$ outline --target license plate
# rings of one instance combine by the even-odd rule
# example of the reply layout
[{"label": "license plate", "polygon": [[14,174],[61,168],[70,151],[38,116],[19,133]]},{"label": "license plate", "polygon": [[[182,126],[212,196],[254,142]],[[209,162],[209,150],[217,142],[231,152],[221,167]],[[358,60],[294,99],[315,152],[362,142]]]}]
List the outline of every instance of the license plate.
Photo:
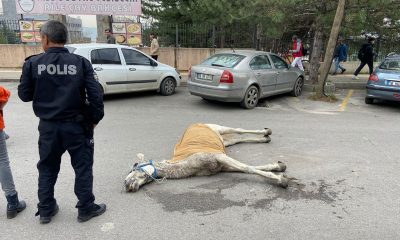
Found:
[{"label": "license plate", "polygon": [[207,80],[212,80],[212,75],[209,74],[197,73],[197,77],[198,79]]},{"label": "license plate", "polygon": [[395,81],[389,80],[388,82],[387,80],[387,85],[392,86],[400,87],[400,81]]}]

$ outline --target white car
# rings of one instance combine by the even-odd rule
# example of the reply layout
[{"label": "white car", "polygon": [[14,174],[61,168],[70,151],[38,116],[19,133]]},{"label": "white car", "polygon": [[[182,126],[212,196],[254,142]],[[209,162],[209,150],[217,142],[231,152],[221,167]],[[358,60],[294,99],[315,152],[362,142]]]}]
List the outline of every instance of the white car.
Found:
[{"label": "white car", "polygon": [[134,48],[126,46],[114,44],[71,44],[65,46],[70,52],[84,57],[90,61],[97,76],[103,88],[104,94],[120,93],[150,90],[156,90],[163,95],[170,95],[174,94],[175,90],[180,84],[181,80],[181,76],[178,71],[174,68],[156,61],[144,53]]}]

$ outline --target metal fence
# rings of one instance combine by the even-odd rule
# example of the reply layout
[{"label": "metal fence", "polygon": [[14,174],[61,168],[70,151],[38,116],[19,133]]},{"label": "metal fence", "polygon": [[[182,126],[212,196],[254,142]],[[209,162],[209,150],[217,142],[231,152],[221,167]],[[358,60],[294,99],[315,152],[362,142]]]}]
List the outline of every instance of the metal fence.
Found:
[{"label": "metal fence", "polygon": [[[400,53],[400,39],[392,39],[378,38],[375,42],[374,46],[374,50],[377,54],[375,61],[380,62],[390,53],[395,52]],[[362,45],[362,44],[367,42],[367,40],[363,39],[352,39],[347,41],[349,47],[348,58],[349,61],[359,61],[358,58],[358,52]]]},{"label": "metal fence", "polygon": [[[281,39],[271,38],[262,34],[255,23],[233,23],[229,25],[220,26],[208,24],[175,24],[147,23],[142,25],[142,30],[143,46],[150,46],[150,41],[149,37],[150,33],[154,33],[158,36],[159,44],[163,47],[205,48],[249,48],[275,52],[281,52],[291,48],[291,37],[288,33]],[[18,20],[0,20],[0,44],[20,44],[19,25]],[[377,61],[382,60],[389,52],[400,52],[400,39],[389,39],[381,38],[376,40],[375,50],[378,54]],[[354,38],[347,41],[349,45],[349,61],[357,61],[357,55],[360,47],[366,40]],[[303,39],[303,43],[308,43],[308,47],[312,44],[312,39]],[[73,40],[79,42],[79,40]]]},{"label": "metal fence", "polygon": [[150,41],[148,37],[151,33],[155,33],[158,37],[159,42],[161,46],[169,47],[170,46],[174,47],[201,48],[211,48],[215,47],[220,48],[227,48],[231,47],[238,48],[255,48],[257,43],[256,38],[256,26],[253,24],[234,24],[227,26],[218,26],[207,24],[162,24],[157,23],[153,24],[142,24],[143,43],[146,47],[150,45]]},{"label": "metal fence", "polygon": [[0,20],[0,44],[19,44],[20,42],[19,29],[19,25],[18,20]]}]

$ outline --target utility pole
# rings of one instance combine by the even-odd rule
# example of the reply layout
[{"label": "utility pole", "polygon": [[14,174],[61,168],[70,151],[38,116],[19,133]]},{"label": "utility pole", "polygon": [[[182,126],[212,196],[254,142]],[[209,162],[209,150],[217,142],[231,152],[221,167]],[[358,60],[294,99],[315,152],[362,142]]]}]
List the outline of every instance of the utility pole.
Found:
[{"label": "utility pole", "polygon": [[331,31],[330,36],[326,50],[322,69],[321,72],[320,78],[318,82],[318,85],[316,94],[317,98],[321,98],[325,95],[324,91],[324,87],[326,83],[326,81],[332,62],[334,51],[339,33],[340,31],[342,21],[343,21],[345,9],[345,0],[339,0],[333,24]]}]

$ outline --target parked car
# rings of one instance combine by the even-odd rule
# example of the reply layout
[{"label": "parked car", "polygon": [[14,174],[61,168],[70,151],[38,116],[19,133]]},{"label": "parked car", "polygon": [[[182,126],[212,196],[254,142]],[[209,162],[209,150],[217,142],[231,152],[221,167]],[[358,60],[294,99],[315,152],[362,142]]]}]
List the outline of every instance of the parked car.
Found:
[{"label": "parked car", "polygon": [[260,98],[289,92],[294,96],[300,96],[304,83],[304,72],[287,64],[283,59],[276,54],[258,51],[246,50],[217,53],[198,65],[192,66],[189,72],[188,87],[189,91],[192,95],[199,96],[205,99],[222,101],[227,102],[240,102],[243,108],[249,109],[256,107]]},{"label": "parked car", "polygon": [[367,83],[367,93],[365,99],[365,104],[370,104],[374,103],[374,99],[388,100],[393,101],[400,101],[400,54],[394,54],[385,58],[383,62],[374,70],[373,74],[371,74]]},{"label": "parked car", "polygon": [[126,46],[113,44],[71,44],[65,46],[70,52],[87,58],[91,63],[105,94],[131,92],[149,90],[156,90],[163,95],[173,95],[176,87],[180,85],[181,77],[178,71],[174,68],[156,61],[146,54],[134,48]]}]

